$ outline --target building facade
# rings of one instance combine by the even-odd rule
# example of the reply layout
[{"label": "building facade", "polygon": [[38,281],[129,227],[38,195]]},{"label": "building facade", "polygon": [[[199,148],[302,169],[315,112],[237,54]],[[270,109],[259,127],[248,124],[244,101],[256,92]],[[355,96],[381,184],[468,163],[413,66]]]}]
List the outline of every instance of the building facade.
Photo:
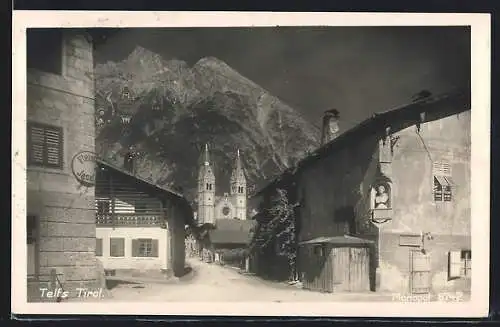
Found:
[{"label": "building facade", "polygon": [[162,273],[166,276],[180,276],[184,275],[185,259],[185,225],[190,223],[192,219],[192,213],[189,203],[182,195],[136,176],[132,173],[100,161],[98,167],[96,179],[96,247],[96,255],[102,263],[105,270],[115,273],[135,271],[135,273]]},{"label": "building facade", "polygon": [[[470,241],[470,100],[467,94],[459,92],[420,101],[403,107],[376,115],[338,136],[299,163],[294,172],[270,185],[266,193],[278,187],[288,189],[290,196],[300,204],[296,213],[300,228],[298,234],[299,242],[306,243],[316,239],[347,235],[374,242],[373,253],[369,256],[369,269],[363,278],[372,280],[372,290],[405,293],[427,293],[457,290],[470,291],[471,246]],[[322,252],[317,250],[311,250],[304,244],[299,251],[298,265],[301,272],[310,270],[311,256]],[[334,253],[324,253],[328,256]]]},{"label": "building facade", "polygon": [[198,177],[198,197],[197,195],[198,207],[197,216],[199,225],[208,224],[216,224],[217,220],[222,219],[232,219],[247,220],[247,186],[246,179],[239,149],[237,152],[230,180],[230,192],[222,195],[216,195],[216,182],[213,168],[213,164],[210,160],[209,150],[207,145],[205,145]]},{"label": "building facade", "polygon": [[62,29],[29,29],[27,33],[27,162],[27,249],[28,301],[40,301],[40,287],[56,288],[61,286],[71,294],[78,287],[95,287],[99,280],[102,280],[95,256],[95,217],[93,209],[94,195],[94,187],[81,185],[72,173],[71,164],[75,155],[82,151],[94,152],[94,90],[93,67],[93,46],[90,36],[82,30]]}]

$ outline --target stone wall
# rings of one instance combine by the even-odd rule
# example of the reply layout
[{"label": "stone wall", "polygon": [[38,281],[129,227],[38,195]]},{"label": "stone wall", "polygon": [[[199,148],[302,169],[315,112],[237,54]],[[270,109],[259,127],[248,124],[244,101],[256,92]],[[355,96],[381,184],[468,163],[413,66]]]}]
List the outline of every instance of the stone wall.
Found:
[{"label": "stone wall", "polygon": [[76,287],[95,287],[101,279],[95,256],[95,235],[94,188],[81,186],[73,176],[71,166],[72,158],[80,151],[94,151],[94,91],[92,42],[83,34],[72,30],[63,32],[63,64],[62,75],[58,75],[30,69],[27,76],[27,121],[41,123],[63,128],[63,169],[27,166],[27,187],[28,215],[35,215],[38,219],[38,228],[37,257],[35,270],[43,286],[50,278],[50,272],[55,269],[65,290],[69,291],[70,296],[74,296]]}]

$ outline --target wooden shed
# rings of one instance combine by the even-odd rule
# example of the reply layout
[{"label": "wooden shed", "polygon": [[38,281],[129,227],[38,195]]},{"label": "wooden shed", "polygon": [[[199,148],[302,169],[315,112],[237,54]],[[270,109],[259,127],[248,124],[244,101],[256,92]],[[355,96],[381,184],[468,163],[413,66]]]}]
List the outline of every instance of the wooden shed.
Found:
[{"label": "wooden shed", "polygon": [[346,235],[342,236],[324,237],[320,237],[307,241],[301,242],[299,252],[299,265],[302,276],[303,288],[311,290],[325,292],[361,292],[372,291],[375,289],[374,246],[374,241],[363,239]]}]

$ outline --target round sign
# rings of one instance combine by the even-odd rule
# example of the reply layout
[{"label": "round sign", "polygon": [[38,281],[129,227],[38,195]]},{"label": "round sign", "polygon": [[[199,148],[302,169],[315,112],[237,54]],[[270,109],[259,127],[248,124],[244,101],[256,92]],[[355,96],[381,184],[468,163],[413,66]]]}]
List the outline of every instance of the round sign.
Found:
[{"label": "round sign", "polygon": [[73,157],[72,164],[72,170],[75,177],[82,185],[87,186],[95,186],[96,166],[96,154],[92,152],[88,151],[83,151],[78,153]]}]

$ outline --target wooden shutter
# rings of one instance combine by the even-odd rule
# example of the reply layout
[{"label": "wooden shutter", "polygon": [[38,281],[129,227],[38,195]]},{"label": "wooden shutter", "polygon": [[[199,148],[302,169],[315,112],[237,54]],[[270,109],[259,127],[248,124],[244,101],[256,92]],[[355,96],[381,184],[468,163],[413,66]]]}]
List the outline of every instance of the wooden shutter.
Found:
[{"label": "wooden shutter", "polygon": [[62,129],[59,127],[50,126],[36,123],[28,123],[28,164],[33,165],[57,168],[62,168],[63,162],[63,137]]},{"label": "wooden shutter", "polygon": [[159,256],[158,249],[159,242],[158,239],[152,239],[151,242],[151,257],[157,257]]},{"label": "wooden shutter", "polygon": [[449,280],[459,278],[461,275],[461,267],[462,269],[461,260],[461,252],[459,251],[450,251],[448,254],[448,278]]},{"label": "wooden shutter", "polygon": [[110,256],[113,257],[123,257],[124,255],[124,245],[125,241],[124,238],[110,238]]},{"label": "wooden shutter", "polygon": [[443,199],[443,187],[436,176],[434,176],[434,187],[433,191],[434,195],[434,201],[442,201]]},{"label": "wooden shutter", "polygon": [[138,239],[133,239],[132,242],[132,256],[135,257],[139,257],[139,243],[140,243]]},{"label": "wooden shutter", "polygon": [[102,256],[103,254],[103,240],[100,238],[96,238],[96,242],[95,255],[98,256]]}]

